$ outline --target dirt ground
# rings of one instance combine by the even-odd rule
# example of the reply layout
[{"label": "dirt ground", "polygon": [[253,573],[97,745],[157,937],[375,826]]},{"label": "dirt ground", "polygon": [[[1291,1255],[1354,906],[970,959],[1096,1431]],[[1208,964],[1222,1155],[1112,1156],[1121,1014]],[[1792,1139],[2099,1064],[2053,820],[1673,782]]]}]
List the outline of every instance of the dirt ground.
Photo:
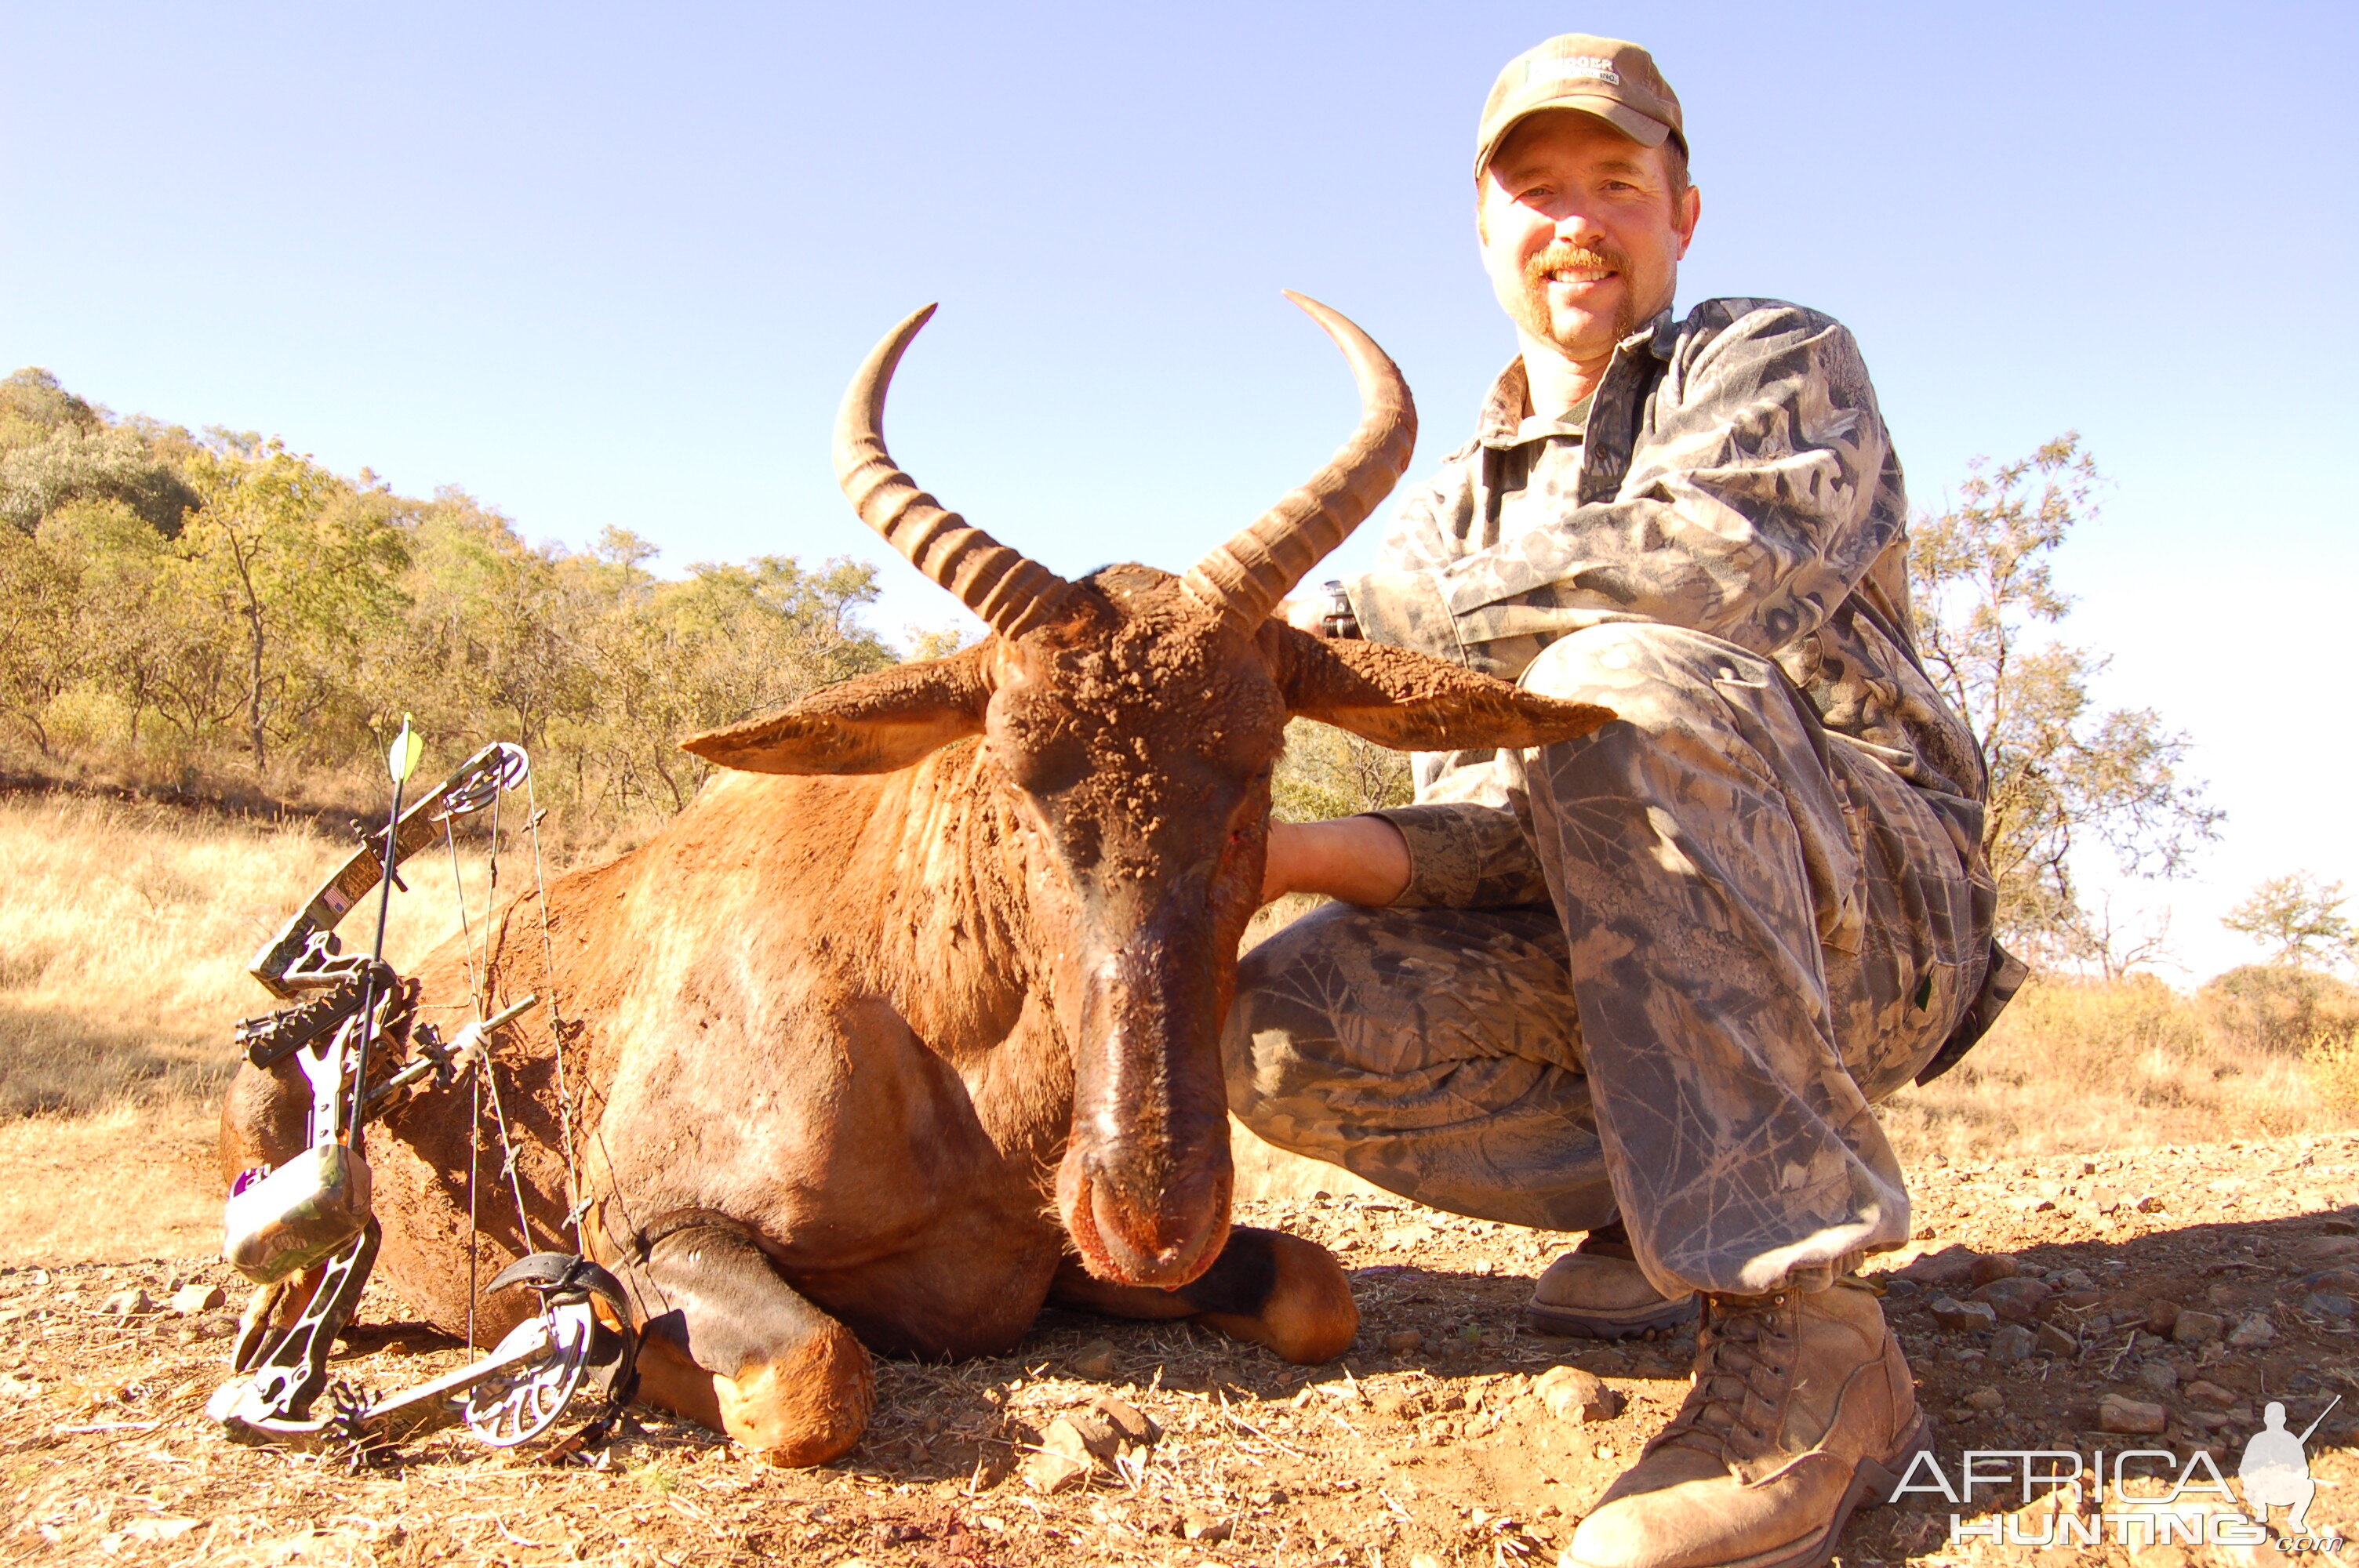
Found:
[{"label": "dirt ground", "polygon": [[[1016,1357],[948,1366],[884,1363],[875,1424],[852,1456],[812,1472],[769,1469],[696,1427],[642,1412],[603,1448],[559,1459],[536,1447],[497,1454],[456,1433],[436,1433],[356,1474],[345,1457],[237,1447],[205,1421],[237,1294],[227,1269],[208,1258],[0,1268],[0,1561],[244,1563],[782,1563],[930,1568],[1114,1563],[1332,1564],[1344,1568],[1552,1563],[1585,1508],[1682,1399],[1692,1335],[1609,1346],[1527,1336],[1517,1324],[1533,1276],[1572,1238],[1440,1215],[1337,1182],[1337,1191],[1242,1204],[1238,1218],[1316,1238],[1351,1268],[1364,1323],[1353,1354],[1331,1367],[1298,1368],[1190,1325],[1142,1325],[1048,1314]],[[2359,1537],[2359,1133],[1916,1168],[1917,1242],[1875,1265],[1952,1476],[1962,1450],[2209,1449],[2229,1477],[2268,1400],[2283,1400],[2298,1431],[2342,1395],[2308,1445],[2319,1534]],[[1844,1563],[2049,1559],[2149,1563],[2286,1560],[2277,1547],[2063,1550],[1950,1543],[1951,1519],[2037,1533],[2040,1509],[1987,1488],[1962,1509],[1930,1495],[1856,1515],[1841,1545]],[[1083,1487],[1044,1494],[1020,1468],[1052,1421],[1112,1392],[1159,1423],[1161,1440]],[[378,1390],[408,1385],[464,1357],[373,1291],[336,1371]],[[1532,1380],[1559,1364],[1586,1368],[1623,1400],[1619,1415],[1588,1423],[1550,1413]],[[1975,1259],[1985,1280],[2014,1272],[1998,1299],[2037,1308],[2021,1327],[1959,1326]],[[229,1307],[194,1313],[104,1311],[116,1292],[138,1290],[158,1303],[190,1281],[229,1288]],[[2139,1438],[2100,1430],[2109,1394],[2161,1407],[2166,1431]],[[20,1151],[8,1184],[38,1173]]]}]

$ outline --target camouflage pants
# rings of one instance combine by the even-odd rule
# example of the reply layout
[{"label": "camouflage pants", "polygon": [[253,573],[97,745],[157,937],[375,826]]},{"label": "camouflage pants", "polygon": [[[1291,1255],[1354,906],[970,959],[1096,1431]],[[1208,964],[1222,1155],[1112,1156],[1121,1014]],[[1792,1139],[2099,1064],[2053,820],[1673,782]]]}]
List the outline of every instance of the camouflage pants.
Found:
[{"label": "camouflage pants", "polygon": [[1594,1228],[1619,1215],[1657,1287],[1743,1292],[1818,1285],[1908,1236],[1908,1205],[1897,1162],[1870,1108],[1930,1058],[1977,990],[1987,961],[1992,893],[1973,856],[1980,807],[1908,784],[1866,744],[1827,730],[1777,665],[1705,634],[1647,623],[1604,623],[1550,643],[1523,676],[1527,687],[1613,707],[1621,718],[1591,737],[1502,760],[1551,903],[1501,908],[1323,906],[1246,955],[1224,1040],[1233,1108],[1263,1137],[1438,1208],[1557,1230]]}]

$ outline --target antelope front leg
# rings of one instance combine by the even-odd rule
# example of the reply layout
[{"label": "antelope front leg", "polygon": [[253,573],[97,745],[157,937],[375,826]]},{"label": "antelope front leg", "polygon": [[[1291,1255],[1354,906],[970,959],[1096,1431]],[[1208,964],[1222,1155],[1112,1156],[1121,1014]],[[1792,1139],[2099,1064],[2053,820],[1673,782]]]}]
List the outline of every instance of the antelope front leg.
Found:
[{"label": "antelope front leg", "polygon": [[823,1465],[854,1447],[867,1424],[874,1399],[874,1371],[868,1354],[848,1329],[813,1305],[777,1275],[768,1259],[745,1232],[717,1223],[672,1231],[655,1242],[643,1261],[616,1269],[644,1314],[638,1359],[642,1399],[729,1435],[779,1466]]}]

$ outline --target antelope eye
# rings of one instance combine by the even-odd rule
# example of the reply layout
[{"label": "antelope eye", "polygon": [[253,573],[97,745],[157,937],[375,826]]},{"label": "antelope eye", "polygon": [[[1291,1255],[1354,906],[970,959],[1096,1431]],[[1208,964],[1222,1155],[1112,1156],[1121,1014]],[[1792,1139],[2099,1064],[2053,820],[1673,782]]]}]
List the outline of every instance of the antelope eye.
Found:
[{"label": "antelope eye", "polygon": [[1087,766],[1086,750],[1078,739],[1069,734],[1052,733],[1027,743],[1008,742],[997,748],[1000,760],[1012,780],[1027,794],[1049,796],[1068,790],[1082,777]]}]

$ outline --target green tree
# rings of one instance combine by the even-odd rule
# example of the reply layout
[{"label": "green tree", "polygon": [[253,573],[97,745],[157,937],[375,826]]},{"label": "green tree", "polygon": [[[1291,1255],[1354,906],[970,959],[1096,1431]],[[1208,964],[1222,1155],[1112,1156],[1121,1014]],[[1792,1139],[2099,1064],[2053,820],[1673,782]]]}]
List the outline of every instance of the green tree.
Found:
[{"label": "green tree", "polygon": [[1977,459],[1952,507],[1937,516],[1919,516],[1912,528],[1911,561],[1918,639],[1928,667],[1977,734],[1991,769],[1984,844],[1999,891],[2001,932],[2028,952],[2080,959],[2100,940],[2074,881],[2073,853],[2092,841],[2111,850],[2125,874],[2168,877],[2181,873],[2199,847],[2216,838],[2223,813],[2204,801],[2201,784],[2184,774],[2190,742],[2150,708],[2099,708],[2089,691],[2108,659],[2040,632],[2066,618],[2074,600],[2055,586],[2051,558],[2075,525],[2092,516],[2099,472],[2074,433],[2066,433],[2025,459],[1994,468]]},{"label": "green tree", "polygon": [[367,470],[346,480],[274,439],[215,428],[201,438],[151,419],[118,419],[37,370],[0,380],[0,743],[78,761],[93,749],[186,778],[223,763],[307,788],[378,777],[387,715],[413,710],[440,741],[465,751],[495,738],[519,741],[535,752],[542,800],[568,804],[576,828],[595,837],[635,831],[687,802],[706,769],[676,748],[681,736],[781,705],[822,685],[891,663],[893,654],[860,621],[876,593],[872,568],[839,559],[809,569],[788,556],[694,567],[677,579],[657,575],[654,543],[612,528],[587,552],[525,542],[510,520],[454,488],[422,502],[401,498]]},{"label": "green tree", "polygon": [[571,619],[590,701],[568,733],[599,769],[619,806],[628,810],[678,810],[707,770],[677,748],[682,736],[778,707],[821,686],[893,663],[892,652],[856,621],[856,611],[876,598],[873,568],[839,558],[808,573],[791,557],[762,557],[745,566],[699,564],[681,580],[658,579],[647,568],[656,550],[635,535],[609,529],[594,556],[566,561],[561,574],[581,607]]},{"label": "green tree", "polygon": [[146,519],[120,501],[84,501],[60,508],[42,522],[36,539],[60,563],[60,580],[71,582],[54,633],[82,687],[120,717],[124,741],[135,750],[141,744],[141,726],[151,712],[160,712],[166,691],[190,652],[190,643],[207,641],[206,630],[181,612],[184,567],[172,544]]},{"label": "green tree", "polygon": [[408,604],[402,636],[375,667],[371,705],[382,713],[413,710],[438,733],[468,749],[497,738],[513,741],[531,751],[541,746],[553,719],[585,706],[585,676],[576,654],[576,608],[562,589],[560,550],[527,546],[508,519],[454,487],[414,511],[408,536],[409,561],[401,583]]},{"label": "green tree", "polygon": [[48,712],[73,675],[71,618],[77,584],[71,561],[38,538],[0,528],[0,624],[7,629],[0,638],[0,712],[28,734],[42,756],[53,752]]},{"label": "green tree", "polygon": [[1297,719],[1288,725],[1285,748],[1272,782],[1273,815],[1285,821],[1310,821],[1338,817],[1407,804],[1414,797],[1414,784],[1408,756],[1318,721]]},{"label": "green tree", "polygon": [[122,503],[168,536],[179,530],[184,513],[199,502],[196,493],[151,437],[157,427],[113,424],[101,410],[63,389],[47,371],[28,367],[0,381],[0,519],[28,535],[49,514],[74,502],[107,500]]},{"label": "green tree", "polygon": [[2317,965],[2340,966],[2359,956],[2359,932],[2341,911],[2345,901],[2341,881],[2323,882],[2309,872],[2299,872],[2263,881],[2221,921],[2226,929],[2247,936],[2269,951],[2271,963],[2302,972]]},{"label": "green tree", "polygon": [[182,543],[219,604],[240,627],[244,666],[241,684],[242,734],[257,776],[266,773],[269,742],[300,725],[318,749],[341,719],[347,730],[354,717],[346,670],[399,608],[398,579],[407,555],[389,496],[360,491],[278,441],[216,430],[213,441],[191,458],[187,475],[202,502],[187,524]]}]

